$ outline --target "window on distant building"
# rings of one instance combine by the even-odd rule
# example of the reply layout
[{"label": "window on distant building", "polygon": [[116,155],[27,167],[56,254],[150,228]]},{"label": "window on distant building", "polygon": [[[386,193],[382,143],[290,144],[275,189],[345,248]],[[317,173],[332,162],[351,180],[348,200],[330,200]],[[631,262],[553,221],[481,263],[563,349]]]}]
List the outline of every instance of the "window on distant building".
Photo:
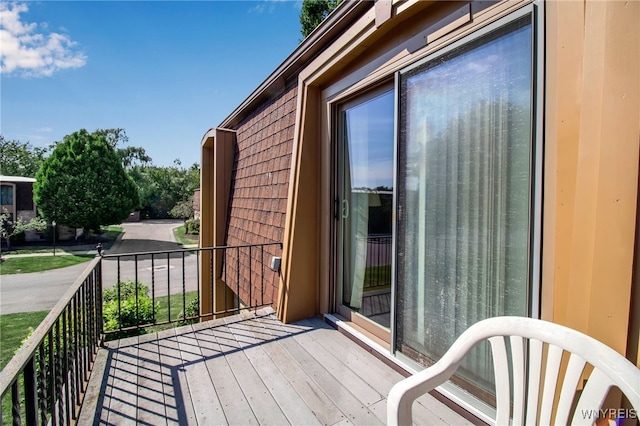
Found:
[{"label": "window on distant building", "polygon": [[13,186],[6,185],[2,185],[1,187],[0,185],[0,205],[13,205]]}]

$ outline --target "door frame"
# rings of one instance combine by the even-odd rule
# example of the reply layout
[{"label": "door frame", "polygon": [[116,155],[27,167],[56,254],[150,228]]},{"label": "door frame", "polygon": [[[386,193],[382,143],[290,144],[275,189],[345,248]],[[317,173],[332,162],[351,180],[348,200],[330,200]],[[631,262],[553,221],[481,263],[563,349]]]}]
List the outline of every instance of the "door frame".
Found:
[{"label": "door frame", "polygon": [[393,321],[394,307],[395,277],[394,273],[395,253],[394,249],[395,239],[393,232],[395,225],[392,219],[391,283],[391,297],[390,328],[385,327],[342,304],[344,268],[344,248],[342,206],[342,194],[344,186],[344,162],[343,147],[344,123],[341,116],[344,109],[367,101],[392,90],[394,101],[393,156],[392,160],[394,193],[392,209],[395,213],[396,151],[396,103],[395,78],[392,74],[391,78],[386,78],[382,81],[346,96],[336,96],[326,103],[330,112],[328,127],[322,126],[326,129],[331,129],[331,155],[333,167],[331,178],[332,198],[334,205],[332,225],[332,290],[332,311],[365,331],[375,338],[384,347],[391,350],[391,325]]}]

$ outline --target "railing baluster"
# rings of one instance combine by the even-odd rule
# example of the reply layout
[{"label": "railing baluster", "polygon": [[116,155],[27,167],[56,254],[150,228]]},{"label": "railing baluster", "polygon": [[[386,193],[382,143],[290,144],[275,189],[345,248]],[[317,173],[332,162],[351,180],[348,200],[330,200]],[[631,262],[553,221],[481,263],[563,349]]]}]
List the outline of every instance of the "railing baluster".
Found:
[{"label": "railing baluster", "polygon": [[47,394],[49,397],[49,408],[51,415],[51,420],[52,424],[56,424],[55,413],[55,379],[54,352],[54,344],[55,344],[53,332],[53,327],[49,332],[48,345],[48,349],[49,357],[48,361],[49,381],[47,392]]},{"label": "railing baluster", "polygon": [[200,310],[201,297],[200,284],[200,267],[199,267],[201,259],[200,258],[200,251],[196,249],[196,283],[198,306],[198,320],[200,320],[201,315],[202,317],[202,313]]},{"label": "railing baluster", "polygon": [[168,251],[167,256],[167,301],[168,317],[168,321],[171,322],[171,308],[170,297],[171,293],[170,276],[170,254]]},{"label": "railing baluster", "polygon": [[89,277],[87,281],[82,285],[87,289],[88,296],[87,297],[87,301],[88,309],[87,307],[88,321],[87,325],[88,327],[88,334],[89,344],[88,349],[90,349],[89,356],[89,362],[92,362],[95,354],[97,338],[95,325],[96,321],[96,299],[95,288],[93,284],[93,277]]},{"label": "railing baluster", "polygon": [[34,354],[25,367],[24,372],[24,384],[25,406],[25,417],[27,425],[38,425],[38,404],[37,389],[36,366],[36,358]]},{"label": "railing baluster", "polygon": [[39,404],[40,416],[41,421],[39,422],[43,425],[47,424],[47,413],[48,395],[47,388],[48,384],[47,375],[47,365],[45,353],[45,345],[46,339],[38,346],[38,352],[39,358],[38,362],[40,370],[38,383],[38,387],[41,392],[40,396],[38,400]]},{"label": "railing baluster", "polygon": [[102,257],[101,255],[96,265],[95,274],[95,278],[96,292],[98,296],[97,317],[97,324],[96,324],[98,335],[98,344],[102,344],[103,340],[103,309],[102,296],[103,292],[102,271]]},{"label": "railing baluster", "polygon": [[78,301],[78,293],[75,293],[73,300],[73,319],[74,327],[73,325],[74,335],[74,373],[75,403],[77,406],[81,403],[80,397],[82,390],[80,386],[81,381],[80,378],[81,374],[80,363],[80,354],[81,346],[79,340],[79,323],[78,316],[79,312]]},{"label": "railing baluster", "polygon": [[82,320],[82,342],[83,348],[82,353],[83,371],[86,373],[83,373],[83,380],[87,380],[86,371],[88,370],[89,364],[88,359],[89,355],[88,351],[89,341],[87,337],[88,321],[88,310],[86,292],[86,287],[84,284],[81,288],[82,306],[82,312],[81,316]]},{"label": "railing baluster", "polygon": [[[227,260],[228,252],[226,248],[225,249],[221,249],[222,253],[221,260],[223,264],[222,266],[224,269],[224,273],[225,277],[224,282],[226,283],[230,282],[228,281],[227,264],[228,264]],[[229,286],[225,285],[223,291],[224,289],[224,310],[227,311],[228,309],[227,300],[228,302],[228,296],[227,291],[228,287]]]},{"label": "railing baluster", "polygon": [[93,325],[95,320],[95,302],[94,288],[91,284],[91,280],[90,279],[83,284],[85,299],[86,330],[87,350],[87,366],[90,365],[93,358],[93,352],[92,348],[95,342],[95,330]]},{"label": "railing baluster", "polygon": [[64,378],[63,363],[63,354],[61,333],[60,322],[60,318],[56,322],[56,352],[55,356],[56,360],[56,389],[58,413],[58,421],[60,425],[64,425],[64,407],[63,400],[64,402],[63,390],[62,392]]},{"label": "railing baluster", "polygon": [[62,315],[62,325],[63,333],[62,337],[63,347],[63,378],[64,396],[66,420],[66,424],[70,424],[71,416],[70,409],[71,405],[69,379],[69,348],[68,333],[69,329],[68,316],[68,312],[66,308]]},{"label": "railing baluster", "polygon": [[253,261],[252,256],[252,248],[253,247],[249,246],[249,304],[248,308],[250,308],[253,306],[252,293],[252,281],[253,269],[252,265]]},{"label": "railing baluster", "polygon": [[[155,258],[154,254],[151,254],[151,280],[152,302],[152,306],[155,306]],[[155,313],[155,309],[152,309],[152,319],[155,324],[156,318]]]},{"label": "railing baluster", "polygon": [[260,258],[261,260],[261,305],[264,305],[264,259],[264,246],[260,246],[261,250]]},{"label": "railing baluster", "polygon": [[118,304],[117,302],[118,310],[118,322],[120,325],[120,329],[122,329],[121,324],[122,324],[121,305],[121,276],[120,257],[118,257],[117,260],[117,280],[115,285],[117,286]]},{"label": "railing baluster", "polygon": [[240,300],[240,251],[240,247],[237,247],[236,265],[237,279],[237,283],[236,302],[234,308],[238,308],[240,304],[239,302]]},{"label": "railing baluster", "polygon": [[139,291],[138,268],[138,256],[137,253],[134,257],[134,262],[135,296],[135,309],[136,325],[140,327],[139,306]]},{"label": "railing baluster", "polygon": [[183,316],[186,320],[187,315],[186,312],[186,286],[185,265],[185,253],[183,250],[182,255],[182,292]]},{"label": "railing baluster", "polygon": [[20,399],[18,378],[16,378],[11,387],[12,414],[13,422],[13,426],[21,426],[21,414]]},{"label": "railing baluster", "polygon": [[210,280],[210,284],[211,304],[212,308],[211,310],[212,316],[216,312],[215,305],[215,287],[214,282],[215,284],[214,265],[214,257],[216,253],[215,248],[208,251],[210,252],[209,260],[210,274],[209,273]]}]

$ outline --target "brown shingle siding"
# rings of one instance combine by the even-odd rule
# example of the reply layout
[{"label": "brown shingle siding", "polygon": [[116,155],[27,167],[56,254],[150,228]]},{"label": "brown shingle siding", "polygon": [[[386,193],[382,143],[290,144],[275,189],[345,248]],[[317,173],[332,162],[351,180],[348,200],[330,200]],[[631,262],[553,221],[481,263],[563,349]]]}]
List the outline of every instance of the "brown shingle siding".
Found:
[{"label": "brown shingle siding", "polygon": [[[284,231],[296,112],[297,85],[289,86],[278,98],[261,106],[236,127],[237,150],[233,167],[233,176],[229,204],[229,218],[226,245],[260,244],[270,242],[282,242]],[[240,297],[245,303],[249,303],[250,281],[252,302],[276,303],[279,282],[277,274],[268,268],[272,256],[281,256],[281,248],[275,245],[263,247],[251,248],[253,261],[249,270],[249,249],[233,250],[229,251],[226,258],[227,285],[236,292],[238,288],[238,262],[240,266]]]}]

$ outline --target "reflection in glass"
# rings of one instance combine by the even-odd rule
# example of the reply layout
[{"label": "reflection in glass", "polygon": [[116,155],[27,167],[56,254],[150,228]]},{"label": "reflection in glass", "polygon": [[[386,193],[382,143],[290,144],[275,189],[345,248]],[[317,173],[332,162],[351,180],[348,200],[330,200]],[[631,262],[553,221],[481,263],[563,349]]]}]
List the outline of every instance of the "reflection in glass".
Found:
[{"label": "reflection in glass", "polygon": [[393,128],[394,106],[393,92],[389,91],[343,110],[343,159],[344,169],[342,210],[343,226],[343,304],[384,326],[389,328],[391,282],[393,181]]}]

